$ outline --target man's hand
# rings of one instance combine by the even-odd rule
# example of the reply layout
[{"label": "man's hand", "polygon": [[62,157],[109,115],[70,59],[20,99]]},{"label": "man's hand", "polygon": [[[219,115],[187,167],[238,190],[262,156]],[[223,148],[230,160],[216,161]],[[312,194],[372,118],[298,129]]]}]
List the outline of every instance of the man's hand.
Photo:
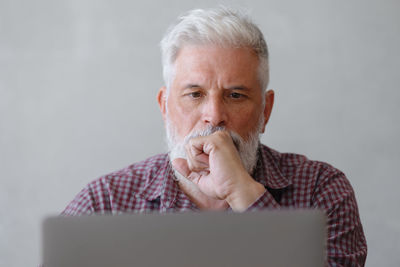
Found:
[{"label": "man's hand", "polygon": [[186,147],[187,161],[183,159],[177,159],[172,162],[175,169],[195,184],[202,193],[212,199],[217,199],[226,201],[234,211],[244,211],[265,192],[265,188],[254,180],[246,171],[241,161],[238,153],[230,135],[224,131],[217,131],[211,135],[202,137],[191,138]]},{"label": "man's hand", "polygon": [[174,160],[173,163],[175,170],[179,172],[174,174],[177,175],[179,187],[189,198],[192,202],[196,204],[196,206],[202,210],[226,210],[229,206],[225,200],[221,200],[214,198],[208,196],[201,191],[198,186],[184,176],[180,172],[188,174],[191,173],[187,166],[187,163],[185,159],[180,158]]}]

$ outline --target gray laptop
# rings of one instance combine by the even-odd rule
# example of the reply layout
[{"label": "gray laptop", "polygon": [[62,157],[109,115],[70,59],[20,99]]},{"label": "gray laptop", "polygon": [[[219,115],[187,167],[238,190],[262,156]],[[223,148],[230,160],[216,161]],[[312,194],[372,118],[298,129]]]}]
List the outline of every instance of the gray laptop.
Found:
[{"label": "gray laptop", "polygon": [[324,266],[325,261],[326,227],[326,219],[323,213],[315,210],[292,211],[273,211],[253,212],[237,214],[233,213],[216,213],[144,214],[109,216],[53,217],[45,219],[43,225],[42,246],[42,262],[45,267],[122,266],[191,266],[195,267],[200,266],[271,266],[275,267],[286,266],[309,267]]}]

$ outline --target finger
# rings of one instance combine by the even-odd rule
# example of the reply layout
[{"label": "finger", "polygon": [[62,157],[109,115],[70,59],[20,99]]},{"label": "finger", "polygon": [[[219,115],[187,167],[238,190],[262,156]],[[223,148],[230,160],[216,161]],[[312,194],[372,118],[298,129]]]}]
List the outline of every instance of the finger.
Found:
[{"label": "finger", "polygon": [[209,171],[200,171],[199,173],[193,172],[190,169],[186,160],[182,158],[177,158],[172,161],[172,165],[175,170],[184,177],[188,180],[192,182],[197,184],[199,181],[202,175],[208,175],[209,173]]},{"label": "finger", "polygon": [[197,172],[208,169],[209,168],[208,159],[208,155],[206,155],[202,152],[200,153],[198,149],[194,148],[189,142],[185,147],[186,151],[188,165],[190,170],[193,171]]},{"label": "finger", "polygon": [[197,184],[201,176],[196,173],[190,171],[187,164],[186,160],[179,158],[172,161],[173,168],[178,172],[178,174],[182,175],[181,179],[178,179],[179,184],[182,190],[187,194],[195,198],[199,198],[205,195],[201,191],[196,184]]},{"label": "finger", "polygon": [[209,202],[208,198],[210,198],[202,192],[199,188],[197,188],[199,187],[189,180],[185,179],[183,179],[183,180],[179,182],[179,186],[182,191],[188,196],[191,201],[195,203],[198,208],[203,209],[207,209],[209,205],[208,202]]},{"label": "finger", "polygon": [[200,136],[202,137],[198,137],[190,139],[187,145],[190,149],[190,153],[191,153],[193,157],[195,157],[198,161],[208,165],[208,159],[209,151],[206,152],[206,146],[208,146],[210,141],[210,136]]},{"label": "finger", "polygon": [[188,180],[197,185],[199,185],[200,179],[201,179],[201,175],[195,172],[191,172],[187,178],[187,180]]}]

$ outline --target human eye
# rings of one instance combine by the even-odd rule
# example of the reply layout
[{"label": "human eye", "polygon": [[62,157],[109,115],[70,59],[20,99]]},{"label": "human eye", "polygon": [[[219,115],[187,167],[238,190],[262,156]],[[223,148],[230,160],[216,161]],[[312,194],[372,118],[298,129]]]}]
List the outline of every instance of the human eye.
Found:
[{"label": "human eye", "polygon": [[196,84],[189,84],[185,86],[182,92],[182,96],[187,99],[194,100],[200,99],[200,98],[204,96],[204,91],[201,86],[200,86]]},{"label": "human eye", "polygon": [[188,92],[188,96],[189,96],[194,99],[196,99],[200,98],[202,94],[200,94],[202,93],[198,91],[194,91],[189,93]]},{"label": "human eye", "polygon": [[244,95],[240,93],[236,92],[232,92],[232,94],[231,92],[229,96],[231,97],[229,98],[238,99],[244,98]]},{"label": "human eye", "polygon": [[248,97],[246,93],[238,92],[229,92],[228,94],[228,98],[232,100],[233,101],[241,101],[247,99]]},{"label": "human eye", "polygon": [[237,86],[229,88],[225,91],[225,97],[233,101],[238,101],[245,100],[247,97],[248,99],[248,90],[246,87],[242,86]]}]

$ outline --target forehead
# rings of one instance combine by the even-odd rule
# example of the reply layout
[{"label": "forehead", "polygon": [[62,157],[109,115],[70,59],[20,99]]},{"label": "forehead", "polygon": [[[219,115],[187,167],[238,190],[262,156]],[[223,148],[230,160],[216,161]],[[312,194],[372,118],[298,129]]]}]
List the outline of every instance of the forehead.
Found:
[{"label": "forehead", "polygon": [[174,80],[178,82],[183,80],[194,79],[208,81],[217,81],[227,83],[246,83],[250,86],[256,86],[252,84],[258,81],[258,71],[259,61],[258,57],[250,48],[244,47],[239,48],[215,46],[213,45],[186,45],[180,50],[174,63],[175,73],[175,78]]}]

